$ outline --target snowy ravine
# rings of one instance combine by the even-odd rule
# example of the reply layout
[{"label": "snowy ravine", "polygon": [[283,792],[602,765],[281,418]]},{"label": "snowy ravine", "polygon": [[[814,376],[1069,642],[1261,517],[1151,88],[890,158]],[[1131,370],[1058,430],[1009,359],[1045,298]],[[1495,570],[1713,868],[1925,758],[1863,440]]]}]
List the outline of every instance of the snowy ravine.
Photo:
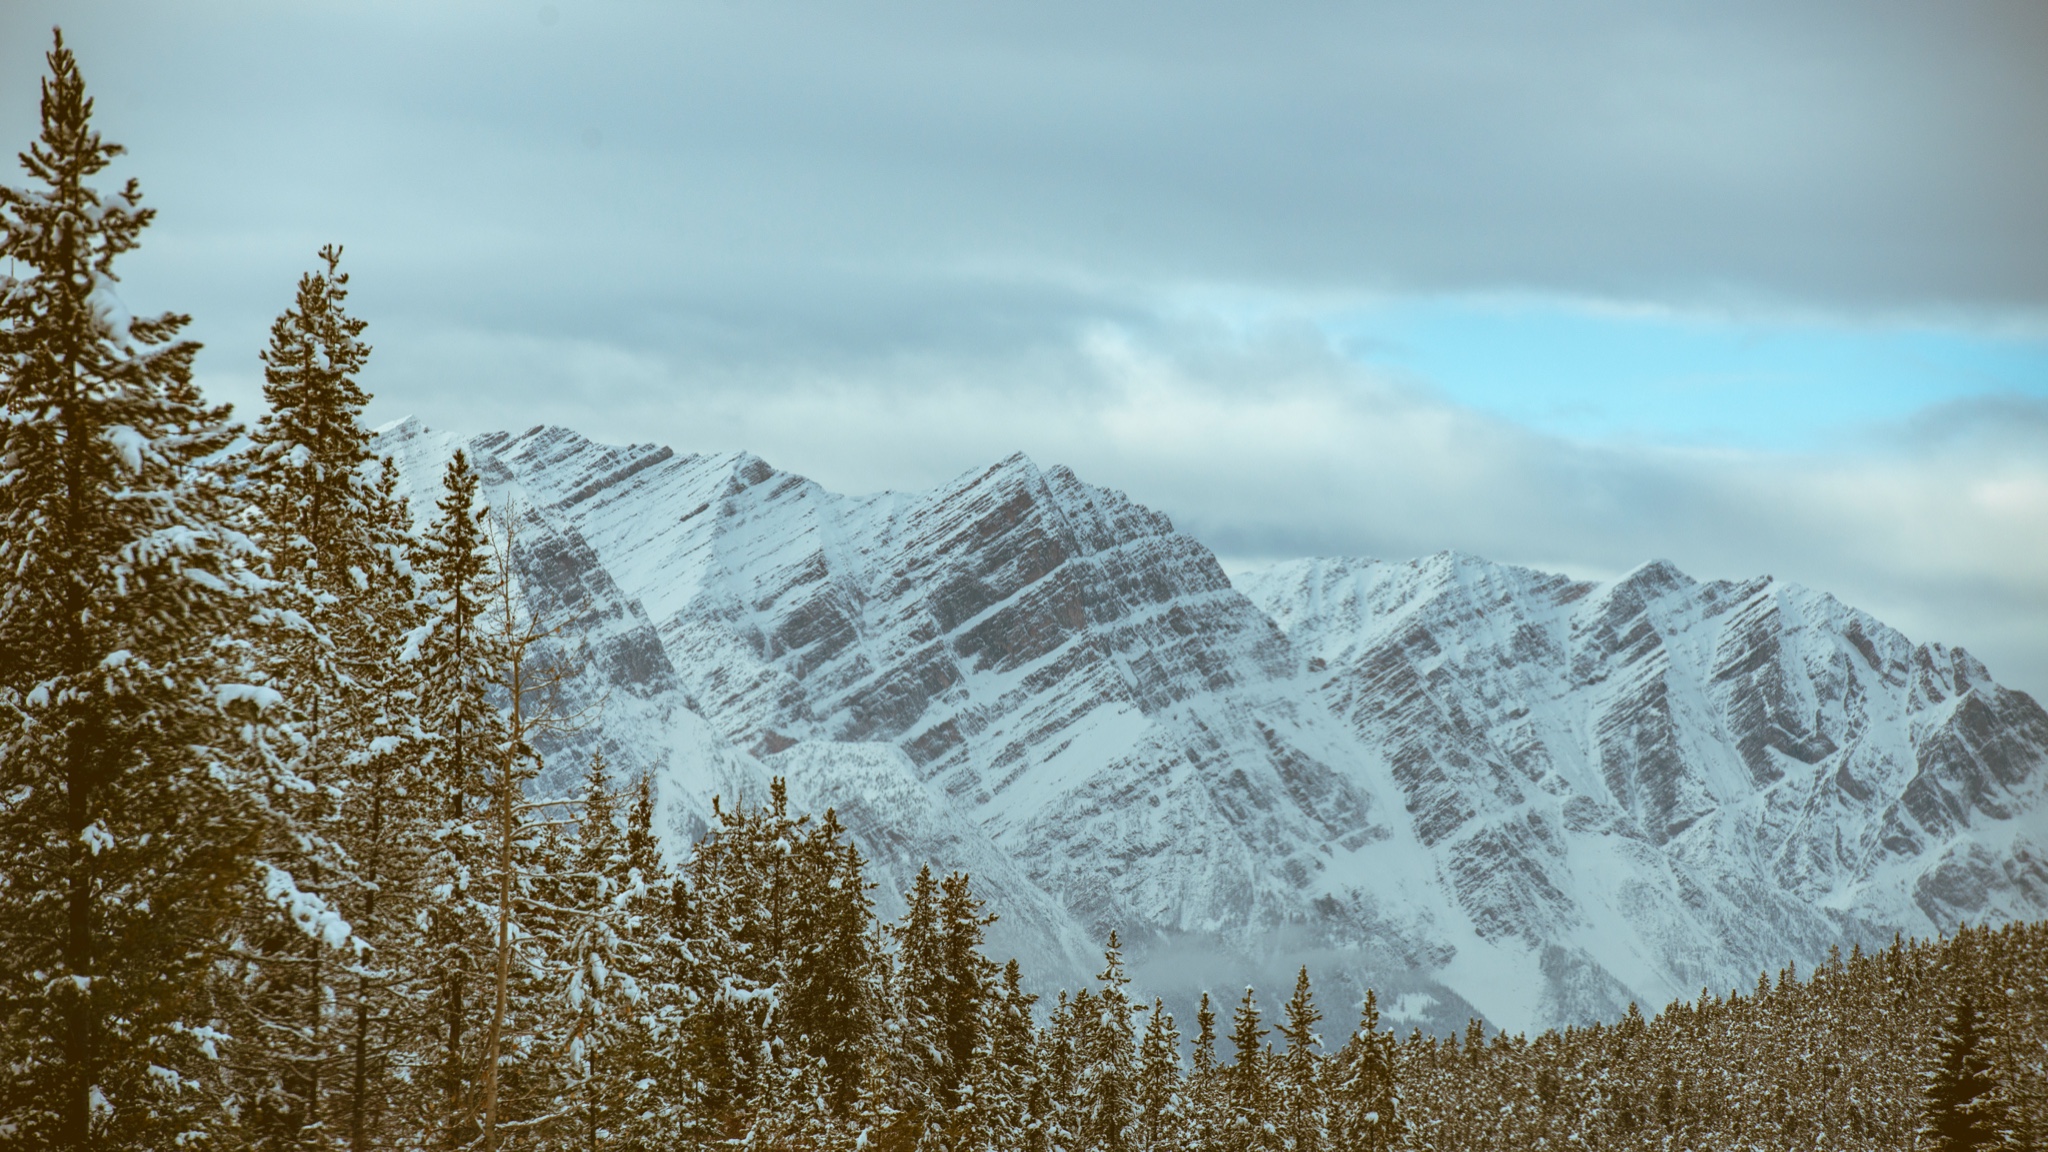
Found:
[{"label": "snowy ravine", "polygon": [[779,774],[800,808],[835,808],[873,862],[880,911],[892,916],[919,863],[967,870],[997,913],[991,951],[1021,958],[1040,986],[1076,986],[1100,966],[1099,940],[1119,929],[1141,986],[1181,1003],[1196,989],[1276,988],[1304,962],[1331,1012],[1370,982],[1401,1024],[1452,1028],[1474,1013],[1510,1030],[1581,1021],[1754,983],[1759,970],[1817,963],[1829,949],[1979,921],[2048,916],[2048,714],[1961,650],[1914,642],[1829,596],[1771,580],[1701,584],[1661,562],[1599,585],[1447,553],[1415,561],[1301,560],[1230,580],[1205,547],[1121,494],[1015,456],[928,493],[840,496],[746,454],[686,457],[656,446],[608,447],[558,427],[456,440],[406,420],[381,430],[376,449],[398,461],[416,516],[429,515],[445,460],[460,445],[474,457],[495,508],[518,517],[520,579],[531,603],[578,641],[568,706],[597,705],[595,721],[550,747],[550,774],[566,782],[600,746],[622,773],[652,772],[672,852],[708,827],[711,796],[756,803]]}]

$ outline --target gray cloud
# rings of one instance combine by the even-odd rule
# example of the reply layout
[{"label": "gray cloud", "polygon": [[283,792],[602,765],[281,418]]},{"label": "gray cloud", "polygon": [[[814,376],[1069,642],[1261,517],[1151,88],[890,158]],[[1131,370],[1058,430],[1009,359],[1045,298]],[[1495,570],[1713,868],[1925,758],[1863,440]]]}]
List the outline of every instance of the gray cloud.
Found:
[{"label": "gray cloud", "polygon": [[[53,4],[31,0],[0,14],[1,121],[25,137],[44,26],[60,17],[71,26],[111,129],[133,145],[171,237],[218,253],[208,293],[244,300],[321,237],[351,242],[395,309],[428,321],[617,334],[770,359],[807,346],[900,349],[947,337],[991,341],[1095,311],[1101,289],[1200,280],[1305,289],[1455,292],[1506,289],[1705,306],[1798,306],[1841,314],[2040,312],[2048,301],[2048,151],[2036,146],[2048,104],[2048,10],[2038,5],[1310,5],[1277,10],[1230,4],[565,4],[551,26],[522,4]],[[1049,295],[1045,309],[989,327],[1019,293]]]},{"label": "gray cloud", "polygon": [[[1072,342],[993,359],[929,353],[792,375],[746,369],[692,370],[597,343],[471,337],[426,350],[413,369],[537,383],[502,403],[526,424],[558,421],[611,441],[663,440],[685,450],[748,448],[843,492],[926,487],[1019,449],[1161,509],[1237,567],[1301,555],[1362,555],[1399,559],[1449,548],[1583,576],[1610,577],[1654,557],[1669,558],[1702,579],[1773,575],[1832,592],[1915,637],[1969,646],[2007,683],[2048,699],[2048,401],[2003,398],[1937,407],[1825,451],[1793,453],[1574,443],[1475,412],[1336,356],[1314,331],[1278,325],[1245,329],[1191,321],[1096,326]],[[429,424],[460,429],[487,426],[458,402],[420,409]]]},{"label": "gray cloud", "polygon": [[562,422],[611,439],[660,439],[685,449],[748,447],[845,490],[926,484],[1019,447],[1130,491],[1237,558],[1337,552],[1403,556],[1449,547],[1582,572],[1616,571],[1661,554],[1706,577],[1771,572],[1836,591],[1921,637],[1966,642],[2012,683],[2048,690],[2048,434],[2038,405],[1998,400],[1934,411],[1827,455],[1791,456],[1569,444],[1467,411],[1334,359],[1316,334],[1277,322],[1248,332],[1211,325],[1175,302],[1209,289],[1293,300],[1506,291],[1690,310],[1986,326],[2048,324],[2048,8],[2035,4],[1298,5],[1041,3],[1028,5],[562,2],[551,25],[534,4],[208,3],[146,5],[19,0],[0,8],[0,137],[27,140],[48,25],[64,22],[114,137],[163,217],[126,269],[133,304],[195,312],[208,388],[249,408],[258,394],[255,349],[318,244],[343,240],[374,343],[378,411],[464,429]]}]

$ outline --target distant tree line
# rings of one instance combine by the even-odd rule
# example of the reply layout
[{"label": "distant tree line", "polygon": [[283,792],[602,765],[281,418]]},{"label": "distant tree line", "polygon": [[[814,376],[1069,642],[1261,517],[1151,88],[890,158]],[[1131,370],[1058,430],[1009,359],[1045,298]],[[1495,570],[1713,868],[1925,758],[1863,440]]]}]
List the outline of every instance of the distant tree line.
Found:
[{"label": "distant tree line", "polygon": [[648,780],[619,781],[599,756],[573,796],[537,795],[538,739],[568,721],[551,708],[553,624],[533,617],[511,576],[517,524],[489,515],[473,465],[458,451],[421,531],[363,430],[364,322],[349,316],[338,247],[301,279],[262,356],[268,413],[246,429],[195,389],[184,315],[130,316],[111,290],[115,263],[151,220],[134,182],[108,194],[90,183],[120,149],[97,136],[76,62],[58,37],[42,92],[42,132],[22,157],[31,186],[1,190],[0,423],[0,1147],[28,1149],[654,1149],[739,1148],[1161,1150],[2042,1148],[2047,1137],[2048,925],[1979,928],[1760,982],[1755,992],[1538,1036],[1394,1037],[1371,994],[1327,1044],[1306,969],[1271,1023],[1251,990],[1226,1005],[1202,999],[1187,1038],[1163,1003],[1134,995],[1113,933],[1096,984],[1040,1004],[1017,967],[984,954],[989,914],[964,875],[918,874],[901,920],[879,922],[861,856],[833,815],[793,814],[780,781],[760,808],[716,806],[717,825],[678,862],[663,858]]}]

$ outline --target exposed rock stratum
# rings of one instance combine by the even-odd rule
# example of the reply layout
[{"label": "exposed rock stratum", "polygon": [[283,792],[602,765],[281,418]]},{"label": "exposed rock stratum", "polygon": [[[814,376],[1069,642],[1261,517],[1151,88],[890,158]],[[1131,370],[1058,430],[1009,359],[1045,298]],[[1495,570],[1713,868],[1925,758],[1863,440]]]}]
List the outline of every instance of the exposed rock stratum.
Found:
[{"label": "exposed rock stratum", "polygon": [[1075,986],[1100,966],[1099,940],[1119,929],[1142,985],[1180,1001],[1198,987],[1279,986],[1294,963],[1309,963],[1326,1005],[1374,984],[1399,1020],[1443,1030],[1475,1014],[1509,1030],[1582,1021],[1753,983],[1758,972],[1959,922],[2048,917],[2048,714],[1961,649],[1919,643],[1825,594],[1771,579],[1702,583],[1659,561],[1609,583],[1589,583],[1451,553],[1402,562],[1312,558],[1230,579],[1207,548],[1124,495],[1017,455],[929,492],[844,497],[745,453],[713,456],[598,444],[560,427],[458,439],[403,420],[378,435],[423,517],[455,447],[472,455],[496,511],[519,524],[515,569],[528,602],[576,642],[570,705],[599,705],[596,722],[549,748],[552,779],[567,782],[598,747],[625,771],[653,773],[672,852],[708,827],[711,796],[754,802],[782,775],[800,806],[835,809],[874,863],[878,906],[891,915],[920,863],[967,870],[997,912],[993,950],[1019,956],[1042,985]]}]

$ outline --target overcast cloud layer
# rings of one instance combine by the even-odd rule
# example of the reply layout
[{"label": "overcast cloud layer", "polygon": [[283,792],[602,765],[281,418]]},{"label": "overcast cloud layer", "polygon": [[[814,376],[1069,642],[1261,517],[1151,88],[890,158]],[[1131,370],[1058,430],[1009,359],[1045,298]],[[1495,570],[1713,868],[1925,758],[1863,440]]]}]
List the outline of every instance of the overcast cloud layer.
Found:
[{"label": "overcast cloud layer", "polygon": [[1740,323],[2048,335],[2048,5],[1652,5],[834,4],[58,4],[19,0],[0,9],[0,131],[26,142],[49,24],[61,22],[160,222],[127,265],[130,303],[195,313],[206,386],[254,414],[259,342],[319,243],[342,240],[374,343],[375,413],[468,430],[559,421],[608,439],[661,440],[684,450],[747,448],[843,490],[922,486],[1021,448],[1163,509],[1236,563],[1322,552],[1401,557],[1447,548],[1600,576],[1663,556],[1704,577],[1772,573],[1833,591],[1921,638],[1967,644],[2005,681],[2048,697],[2048,405],[2038,393],[1980,394],[1877,425],[1850,409],[1831,448],[1802,453],[1553,437],[1454,403],[1441,388],[1342,355],[1322,321],[1388,300],[1527,297],[1626,316],[1632,309]]}]

